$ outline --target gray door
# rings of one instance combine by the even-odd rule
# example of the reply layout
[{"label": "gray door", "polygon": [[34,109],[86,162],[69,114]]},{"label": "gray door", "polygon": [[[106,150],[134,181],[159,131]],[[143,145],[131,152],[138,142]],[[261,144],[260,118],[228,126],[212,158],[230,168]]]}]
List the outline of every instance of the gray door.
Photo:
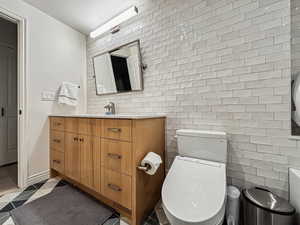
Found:
[{"label": "gray door", "polygon": [[17,161],[17,77],[16,50],[9,47],[3,46],[0,45],[0,166],[3,165],[15,162]]}]

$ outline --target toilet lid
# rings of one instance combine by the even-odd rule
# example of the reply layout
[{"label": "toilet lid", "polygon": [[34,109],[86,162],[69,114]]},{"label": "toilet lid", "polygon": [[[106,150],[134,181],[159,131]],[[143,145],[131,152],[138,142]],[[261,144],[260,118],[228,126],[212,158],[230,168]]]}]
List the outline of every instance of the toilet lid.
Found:
[{"label": "toilet lid", "polygon": [[177,156],[165,180],[162,190],[162,199],[164,207],[175,217],[181,220],[189,222],[199,222],[209,220],[220,212],[225,203],[226,185],[226,169],[225,164],[203,160]]}]

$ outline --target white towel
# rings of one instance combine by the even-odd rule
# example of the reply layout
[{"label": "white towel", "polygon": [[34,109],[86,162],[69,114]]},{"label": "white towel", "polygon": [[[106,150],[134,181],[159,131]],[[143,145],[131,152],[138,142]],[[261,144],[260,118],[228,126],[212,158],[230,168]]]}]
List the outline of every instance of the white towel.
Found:
[{"label": "white towel", "polygon": [[58,103],[60,104],[64,104],[72,106],[77,106],[78,102],[78,97],[79,87],[78,85],[67,82],[63,82],[60,88],[58,95]]}]

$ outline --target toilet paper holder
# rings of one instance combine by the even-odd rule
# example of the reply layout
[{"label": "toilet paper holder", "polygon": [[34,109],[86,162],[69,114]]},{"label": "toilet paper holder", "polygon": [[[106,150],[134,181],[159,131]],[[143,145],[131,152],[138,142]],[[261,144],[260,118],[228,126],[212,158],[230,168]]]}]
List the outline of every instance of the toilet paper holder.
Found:
[{"label": "toilet paper holder", "polygon": [[147,171],[151,169],[151,165],[150,165],[146,163],[145,166],[141,166],[141,165],[137,167],[139,170],[147,172]]}]

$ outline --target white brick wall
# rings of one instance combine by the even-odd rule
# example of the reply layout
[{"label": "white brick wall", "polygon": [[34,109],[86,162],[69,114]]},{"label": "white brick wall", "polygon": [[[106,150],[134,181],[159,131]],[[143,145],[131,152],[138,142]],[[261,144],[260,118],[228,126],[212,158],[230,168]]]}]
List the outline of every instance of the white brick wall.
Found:
[{"label": "white brick wall", "polygon": [[292,52],[291,50],[292,56],[292,74],[295,75],[300,72],[300,4],[299,0],[291,0],[291,7],[292,17],[291,15],[292,25],[291,29],[292,37]]},{"label": "white brick wall", "polygon": [[[169,163],[176,153],[175,129],[190,128],[226,131],[229,135],[228,174],[228,181],[240,186],[261,185],[272,188],[283,196],[287,197],[287,175],[289,166],[300,168],[300,143],[288,139],[290,132],[290,80],[291,66],[290,43],[290,0],[145,0],[136,2],[141,14],[137,18],[122,27],[120,32],[114,35],[108,35],[96,40],[88,40],[88,112],[93,113],[101,113],[105,104],[109,101],[116,102],[118,113],[143,113],[160,112],[167,113],[167,147]],[[143,58],[148,67],[144,74],[145,88],[143,92],[101,96],[96,96],[92,65],[92,56],[136,39],[140,39]]]}]

